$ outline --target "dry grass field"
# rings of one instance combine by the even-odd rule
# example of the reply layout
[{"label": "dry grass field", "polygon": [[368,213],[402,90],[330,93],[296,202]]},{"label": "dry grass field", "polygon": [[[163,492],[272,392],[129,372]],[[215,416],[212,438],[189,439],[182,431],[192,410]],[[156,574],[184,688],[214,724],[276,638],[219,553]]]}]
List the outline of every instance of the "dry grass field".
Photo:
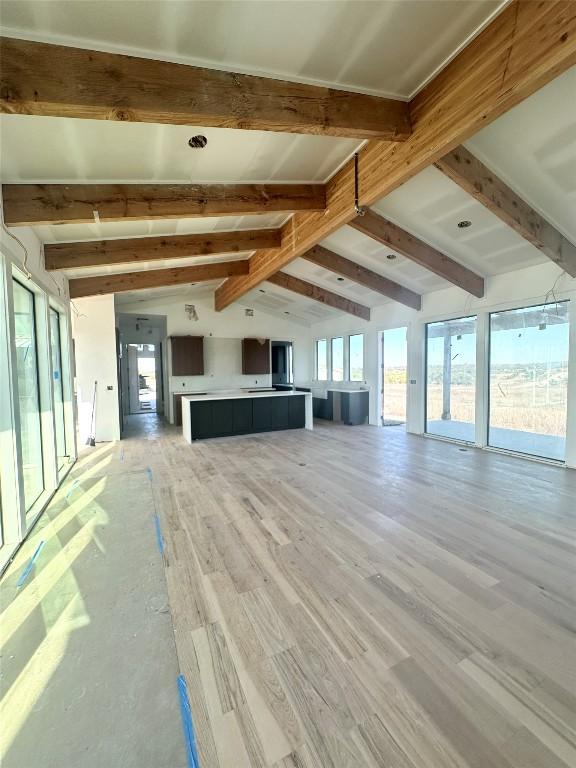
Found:
[{"label": "dry grass field", "polygon": [[[566,428],[566,396],[567,376],[559,375],[555,377],[542,377],[528,382],[525,377],[499,376],[493,380],[490,389],[490,418],[492,427],[517,430],[552,436],[565,436]],[[475,386],[468,384],[453,384],[451,390],[451,420],[474,423],[475,415]],[[405,411],[406,383],[398,381],[398,376],[388,375],[384,383],[383,412],[386,419],[401,418]],[[427,387],[427,416],[430,421],[440,420],[442,413],[442,384],[434,383]]]}]

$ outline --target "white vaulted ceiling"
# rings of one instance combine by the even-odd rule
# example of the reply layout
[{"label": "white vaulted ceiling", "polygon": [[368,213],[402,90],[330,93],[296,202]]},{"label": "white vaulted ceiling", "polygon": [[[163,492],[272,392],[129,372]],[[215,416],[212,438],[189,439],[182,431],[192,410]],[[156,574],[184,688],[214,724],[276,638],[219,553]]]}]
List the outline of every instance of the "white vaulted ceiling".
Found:
[{"label": "white vaulted ceiling", "polygon": [[384,2],[369,0],[307,0],[301,3],[290,0],[186,0],[132,0],[128,2],[111,2],[107,0],[2,0],[1,25],[7,35],[161,59],[227,70],[332,86],[392,97],[408,99],[505,4],[502,0],[411,0],[388,0]]},{"label": "white vaulted ceiling", "polygon": [[[361,0],[237,2],[157,2],[153,0],[125,2],[36,2],[3,0],[1,10],[2,34],[184,62],[408,98],[491,17],[503,3],[442,0],[371,2]],[[361,144],[356,140],[254,131],[13,115],[0,115],[0,173],[3,182],[201,183],[326,182]],[[576,66],[465,142],[468,149],[576,243]],[[544,256],[432,166],[372,206],[374,210],[486,278],[548,261]],[[258,216],[94,223],[34,227],[43,243],[54,242],[279,227],[290,214],[266,214]],[[386,258],[391,251],[347,226],[323,240],[323,245],[422,294],[447,287],[447,282],[396,253],[394,261]],[[334,310],[267,283],[244,297],[242,303],[279,315],[288,312],[307,324],[338,313]],[[284,270],[373,308],[388,301],[383,296],[299,258]],[[69,276],[131,271],[248,257],[247,252],[233,255],[142,263],[136,265],[68,271]],[[119,295],[120,302],[183,292],[178,286]],[[204,150],[191,150],[186,142],[195,133],[206,134],[209,143]],[[217,282],[189,288],[196,295],[212,293]],[[470,229],[457,229],[462,218],[472,221]]]},{"label": "white vaulted ceiling", "polygon": [[474,136],[466,144],[467,148],[486,164],[528,202],[576,244],[576,66],[572,68]]}]

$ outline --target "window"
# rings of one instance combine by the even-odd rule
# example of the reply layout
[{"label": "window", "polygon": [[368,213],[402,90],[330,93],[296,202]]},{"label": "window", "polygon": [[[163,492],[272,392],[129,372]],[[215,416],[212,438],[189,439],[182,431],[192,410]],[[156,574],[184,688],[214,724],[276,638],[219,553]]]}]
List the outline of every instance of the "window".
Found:
[{"label": "window", "polygon": [[426,329],[426,433],[471,442],[475,441],[476,347],[476,316],[427,324]]},{"label": "window", "polygon": [[22,451],[25,508],[27,513],[44,490],[43,464],[42,459],[41,430],[35,314],[35,299],[34,294],[14,279],[13,287],[16,358],[20,432]]},{"label": "window", "polygon": [[362,334],[349,335],[349,358],[348,362],[349,372],[349,381],[364,381],[364,335]]},{"label": "window", "polygon": [[531,307],[492,313],[490,319],[489,433],[487,442],[491,446],[558,460],[565,460],[569,335],[568,301]]},{"label": "window", "polygon": [[327,339],[321,339],[316,341],[316,376],[317,380],[324,381],[328,379],[327,352]]},{"label": "window", "polygon": [[58,472],[62,471],[68,457],[66,443],[64,405],[64,390],[62,366],[61,335],[61,321],[59,313],[51,307],[49,311],[51,356],[53,381],[53,402],[54,422],[56,441]]},{"label": "window", "polygon": [[343,337],[336,337],[331,340],[331,381],[344,381],[344,342]]}]

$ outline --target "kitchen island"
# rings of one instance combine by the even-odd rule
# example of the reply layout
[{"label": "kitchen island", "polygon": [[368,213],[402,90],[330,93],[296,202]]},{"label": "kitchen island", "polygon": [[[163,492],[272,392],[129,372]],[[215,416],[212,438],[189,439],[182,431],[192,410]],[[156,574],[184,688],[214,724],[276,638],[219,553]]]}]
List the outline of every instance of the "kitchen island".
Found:
[{"label": "kitchen island", "polygon": [[313,430],[312,393],[292,391],[249,391],[239,390],[235,392],[219,392],[182,396],[182,426],[184,438],[190,443],[194,440],[302,428]]}]

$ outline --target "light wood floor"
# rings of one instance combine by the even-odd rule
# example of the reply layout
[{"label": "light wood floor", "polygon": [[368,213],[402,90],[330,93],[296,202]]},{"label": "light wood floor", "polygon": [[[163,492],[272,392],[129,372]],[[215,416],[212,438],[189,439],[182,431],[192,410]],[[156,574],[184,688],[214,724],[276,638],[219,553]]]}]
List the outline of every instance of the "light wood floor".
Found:
[{"label": "light wood floor", "polygon": [[411,436],[393,428],[320,426],[312,433],[301,431],[187,444],[174,429],[124,441],[124,471],[149,469],[166,547],[166,572],[180,666],[187,679],[202,768],[457,768],[558,768],[576,765],[576,635],[575,588],[576,472]]}]

